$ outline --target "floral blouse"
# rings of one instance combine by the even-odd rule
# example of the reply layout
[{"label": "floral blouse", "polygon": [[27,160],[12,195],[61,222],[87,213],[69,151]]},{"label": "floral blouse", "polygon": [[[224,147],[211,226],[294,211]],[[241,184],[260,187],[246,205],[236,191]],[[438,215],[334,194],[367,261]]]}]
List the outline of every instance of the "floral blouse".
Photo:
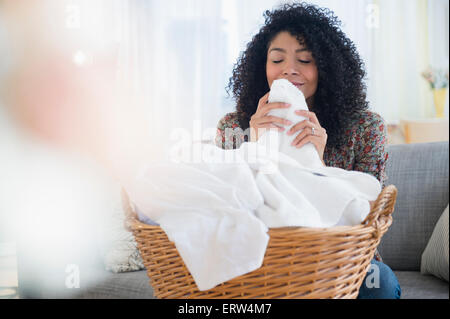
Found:
[{"label": "floral blouse", "polygon": [[[381,116],[370,111],[363,111],[360,118],[345,132],[346,140],[345,145],[338,149],[333,147],[326,146],[323,159],[326,166],[336,167],[348,170],[352,170],[364,172],[372,175],[376,177],[384,188],[387,177],[386,178],[385,169],[388,158],[388,154],[386,148],[386,143],[387,129],[384,121]],[[249,140],[249,122],[246,123],[242,114],[238,112],[233,112],[225,115],[218,123],[215,144],[224,149],[232,149],[239,148],[242,143]],[[375,254],[375,260],[383,261],[377,250]],[[228,128],[234,130],[225,130]]]}]

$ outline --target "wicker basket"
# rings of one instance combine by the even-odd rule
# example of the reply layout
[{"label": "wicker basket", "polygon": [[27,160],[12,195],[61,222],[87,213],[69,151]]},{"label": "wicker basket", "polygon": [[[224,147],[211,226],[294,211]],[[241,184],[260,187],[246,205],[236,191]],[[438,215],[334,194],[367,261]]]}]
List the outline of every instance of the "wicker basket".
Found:
[{"label": "wicker basket", "polygon": [[396,186],[390,185],[383,189],[366,220],[359,226],[341,226],[329,228],[313,228],[291,227],[269,229],[270,238],[262,266],[256,270],[221,284],[207,291],[199,291],[190,273],[178,253],[174,243],[169,241],[164,231],[158,226],[151,226],[140,222],[128,200],[126,193],[122,192],[126,216],[125,225],[134,235],[156,297],[161,298],[278,298],[356,298],[381,238],[392,223],[392,216],[397,194]]}]

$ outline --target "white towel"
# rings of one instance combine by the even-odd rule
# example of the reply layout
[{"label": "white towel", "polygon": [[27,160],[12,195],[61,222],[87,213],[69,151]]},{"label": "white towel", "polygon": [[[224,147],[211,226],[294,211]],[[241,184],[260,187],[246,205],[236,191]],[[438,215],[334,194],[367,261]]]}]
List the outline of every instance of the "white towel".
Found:
[{"label": "white towel", "polygon": [[[301,131],[299,131],[291,136],[287,135],[287,131],[296,124],[306,119],[306,118],[296,114],[295,111],[300,110],[304,110],[308,111],[308,109],[303,93],[289,81],[284,79],[273,81],[268,100],[270,103],[277,102],[289,103],[292,107],[280,109],[273,109],[267,114],[270,115],[280,117],[290,121],[294,124],[286,128],[285,132],[277,134],[279,143],[279,151],[293,158],[304,166],[312,168],[323,166],[318,153],[314,145],[309,143],[298,149],[290,144]],[[262,143],[266,143],[266,141],[263,137]]]},{"label": "white towel", "polygon": [[[313,144],[298,149],[291,147],[289,139],[294,138],[281,133],[269,131],[256,142],[243,143],[238,150],[224,150],[212,145],[202,145],[204,154],[209,154],[199,163],[156,162],[149,164],[127,189],[131,199],[143,214],[159,224],[174,243],[200,290],[208,290],[221,283],[259,268],[263,260],[268,241],[267,227],[301,226],[310,227],[329,227],[337,225],[355,225],[362,222],[370,210],[369,200],[375,200],[382,189],[376,178],[364,173],[323,166]],[[291,103],[294,107],[289,110],[288,119],[297,108],[306,106],[303,96],[298,94],[288,85],[279,85],[276,80],[272,87],[270,99]]]}]

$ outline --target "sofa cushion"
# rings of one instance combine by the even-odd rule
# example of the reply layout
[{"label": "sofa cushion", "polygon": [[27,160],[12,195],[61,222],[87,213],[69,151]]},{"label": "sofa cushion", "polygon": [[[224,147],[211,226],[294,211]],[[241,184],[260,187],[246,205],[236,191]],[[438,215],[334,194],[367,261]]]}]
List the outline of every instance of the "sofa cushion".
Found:
[{"label": "sofa cushion", "polygon": [[449,207],[448,205],[444,212],[440,218],[437,224],[422,256],[421,267],[421,274],[432,274],[439,278],[449,281]]},{"label": "sofa cushion", "polygon": [[388,231],[383,237],[379,247],[379,251],[385,263],[394,270],[420,271],[421,256],[430,238],[437,221],[448,204],[449,200],[449,142],[439,142],[436,143],[389,145],[388,149],[389,157],[386,169],[387,178],[386,185],[393,184],[398,188],[398,195],[393,216],[393,223]]},{"label": "sofa cushion", "polygon": [[449,299],[449,287],[448,283],[433,276],[427,275],[421,275],[420,272],[412,271],[394,271],[397,278],[401,287],[402,291],[401,299]]},{"label": "sofa cushion", "polygon": [[130,272],[116,273],[105,271],[99,276],[103,279],[97,281],[96,285],[90,285],[87,289],[81,290],[79,294],[71,298],[92,299],[154,299],[153,290],[150,284],[149,279],[145,270],[135,271]]}]

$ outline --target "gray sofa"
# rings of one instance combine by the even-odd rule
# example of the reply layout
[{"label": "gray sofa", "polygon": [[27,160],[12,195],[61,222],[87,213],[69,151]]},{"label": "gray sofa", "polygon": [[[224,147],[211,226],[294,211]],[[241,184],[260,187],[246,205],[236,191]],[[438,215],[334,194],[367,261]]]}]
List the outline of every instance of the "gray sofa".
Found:
[{"label": "gray sofa", "polygon": [[435,299],[449,298],[449,287],[448,283],[432,276],[425,276],[420,274],[421,257],[430,237],[439,218],[449,203],[449,142],[440,142],[432,143],[401,145],[394,145],[389,147],[389,158],[387,168],[388,180],[386,184],[394,184],[398,190],[398,196],[393,217],[393,223],[388,231],[383,237],[379,249],[384,262],[393,269],[400,283],[402,290],[402,298],[407,299],[411,298],[420,299],[424,298]]},{"label": "gray sofa", "polygon": [[[430,275],[421,275],[420,270],[421,255],[427,244],[436,223],[449,202],[449,142],[434,143],[403,145],[392,145],[388,147],[389,157],[387,169],[388,180],[387,184],[394,184],[398,189],[398,197],[394,214],[394,222],[383,238],[379,247],[379,251],[385,263],[393,269],[401,285],[403,299],[449,299],[449,287],[448,283]],[[20,297],[57,298],[62,297],[91,298],[154,298],[152,289],[145,271],[140,271],[116,274],[105,271],[100,266],[90,272],[89,276],[95,284],[87,288],[88,285],[72,291],[64,291],[57,294],[43,290],[30,292],[26,290],[26,285],[19,287]],[[85,278],[84,284],[90,280]]]}]

